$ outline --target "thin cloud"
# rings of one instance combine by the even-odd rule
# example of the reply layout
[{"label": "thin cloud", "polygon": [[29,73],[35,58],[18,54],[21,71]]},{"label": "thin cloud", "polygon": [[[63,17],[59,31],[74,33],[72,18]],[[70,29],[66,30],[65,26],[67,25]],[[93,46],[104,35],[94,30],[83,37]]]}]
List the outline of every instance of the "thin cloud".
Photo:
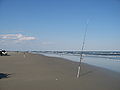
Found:
[{"label": "thin cloud", "polygon": [[0,35],[0,39],[5,40],[15,40],[20,41],[31,40],[35,40],[37,38],[33,37],[25,36],[21,34],[3,34],[5,35]]}]

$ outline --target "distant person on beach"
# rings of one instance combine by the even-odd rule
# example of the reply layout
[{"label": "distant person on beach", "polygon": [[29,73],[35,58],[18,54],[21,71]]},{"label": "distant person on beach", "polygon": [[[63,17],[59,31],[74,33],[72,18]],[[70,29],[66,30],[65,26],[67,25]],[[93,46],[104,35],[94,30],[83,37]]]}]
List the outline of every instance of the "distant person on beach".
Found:
[{"label": "distant person on beach", "polygon": [[26,56],[24,51],[24,53],[24,59]]}]

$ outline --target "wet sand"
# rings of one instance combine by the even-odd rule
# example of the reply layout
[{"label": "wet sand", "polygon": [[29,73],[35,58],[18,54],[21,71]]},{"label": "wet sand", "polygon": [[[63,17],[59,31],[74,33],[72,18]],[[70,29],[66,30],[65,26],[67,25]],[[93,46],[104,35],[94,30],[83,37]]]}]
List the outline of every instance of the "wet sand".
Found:
[{"label": "wet sand", "polygon": [[77,69],[78,63],[67,60],[60,58],[53,57],[49,57],[41,55],[26,53],[25,54],[20,52],[9,52],[9,55],[11,56],[0,56],[0,74],[9,74],[8,77],[9,78],[3,77],[0,80],[0,90],[120,90],[120,73],[114,72],[106,69],[100,68],[86,64],[82,63],[81,77],[80,78],[76,78]]}]

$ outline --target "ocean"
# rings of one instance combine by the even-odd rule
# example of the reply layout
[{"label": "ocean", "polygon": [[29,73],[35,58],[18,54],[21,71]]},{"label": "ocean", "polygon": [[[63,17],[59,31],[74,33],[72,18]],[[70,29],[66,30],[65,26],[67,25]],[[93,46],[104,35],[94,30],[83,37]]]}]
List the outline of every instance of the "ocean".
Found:
[{"label": "ocean", "polygon": [[120,73],[120,51],[86,51],[82,52],[78,51],[32,51],[32,53],[46,55],[44,56],[58,57],[67,59],[72,61],[79,62],[80,58],[80,54],[82,53],[83,54],[83,58],[82,62],[85,63],[99,67],[105,68],[113,71],[118,72]]}]

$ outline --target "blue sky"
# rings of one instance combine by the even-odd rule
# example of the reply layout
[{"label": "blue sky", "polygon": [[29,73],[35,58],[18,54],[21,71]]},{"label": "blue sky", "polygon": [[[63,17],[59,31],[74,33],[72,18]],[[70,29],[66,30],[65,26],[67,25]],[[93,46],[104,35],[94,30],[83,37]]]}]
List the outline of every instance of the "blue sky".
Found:
[{"label": "blue sky", "polygon": [[88,31],[87,34],[85,46],[85,50],[120,50],[120,0],[0,0],[0,44],[1,44],[0,48],[1,48],[9,50],[79,50],[81,47],[86,24],[86,21],[89,19]]}]

